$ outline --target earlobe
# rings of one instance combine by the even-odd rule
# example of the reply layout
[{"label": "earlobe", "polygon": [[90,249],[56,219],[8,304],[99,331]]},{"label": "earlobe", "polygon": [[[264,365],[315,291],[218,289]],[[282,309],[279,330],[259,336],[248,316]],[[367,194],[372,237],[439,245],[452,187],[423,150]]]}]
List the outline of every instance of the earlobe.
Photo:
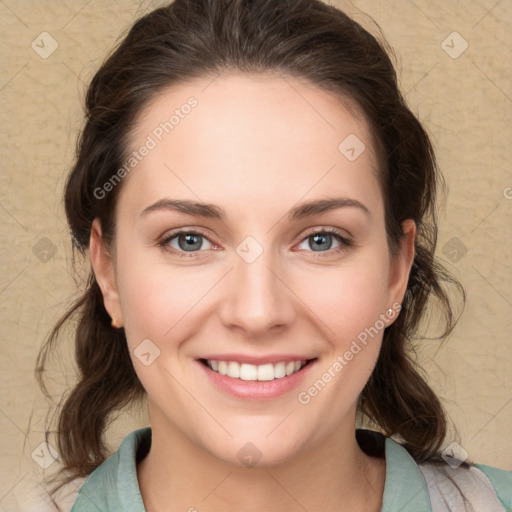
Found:
[{"label": "earlobe", "polygon": [[102,234],[101,224],[98,218],[95,218],[91,226],[89,249],[91,265],[97,282],[101,290],[105,308],[112,319],[112,326],[117,328],[122,327],[123,321],[114,269],[114,263],[111,256],[106,250]]},{"label": "earlobe", "polygon": [[407,219],[402,224],[403,235],[399,242],[400,242],[399,252],[392,261],[392,271],[390,275],[390,298],[392,303],[402,303],[406,291],[410,273],[413,263],[415,254],[416,225],[413,219]]}]

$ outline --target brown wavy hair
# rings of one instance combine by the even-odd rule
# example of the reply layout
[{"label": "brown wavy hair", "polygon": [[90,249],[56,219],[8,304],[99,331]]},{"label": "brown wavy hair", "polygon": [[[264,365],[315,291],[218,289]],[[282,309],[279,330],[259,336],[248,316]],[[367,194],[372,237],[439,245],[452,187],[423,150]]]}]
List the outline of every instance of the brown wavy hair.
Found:
[{"label": "brown wavy hair", "polygon": [[[107,247],[115,240],[115,205],[122,182],[100,200],[93,192],[111,179],[130,153],[128,142],[138,116],[150,100],[171,85],[197,78],[211,78],[232,70],[248,73],[274,72],[306,80],[339,98],[343,102],[358,106],[372,131],[380,165],[379,178],[385,205],[385,222],[390,253],[396,254],[402,233],[401,223],[408,218],[416,222],[415,256],[399,317],[384,331],[382,348],[376,366],[359,399],[358,411],[387,436],[396,436],[417,462],[437,459],[449,425],[445,411],[414,360],[413,342],[420,340],[418,328],[431,298],[436,298],[445,321],[445,331],[437,339],[445,339],[457,322],[444,284],[454,284],[466,301],[464,289],[442,266],[434,255],[437,241],[437,193],[445,187],[428,134],[408,106],[398,87],[392,52],[376,23],[379,39],[339,9],[317,0],[177,0],[138,19],[92,78],[85,99],[85,123],[77,141],[76,158],[65,185],[65,209],[75,251],[86,257],[93,218],[100,220]],[[94,275],[91,270],[83,294],[66,312],[48,336],[37,357],[35,374],[42,391],[49,397],[43,378],[46,360],[64,326],[75,319],[74,351],[79,381],[60,402],[56,435],[65,481],[58,488],[78,477],[86,477],[109,456],[104,440],[105,432],[114,415],[125,407],[141,403],[146,394],[134,370],[123,329],[113,328]]]}]

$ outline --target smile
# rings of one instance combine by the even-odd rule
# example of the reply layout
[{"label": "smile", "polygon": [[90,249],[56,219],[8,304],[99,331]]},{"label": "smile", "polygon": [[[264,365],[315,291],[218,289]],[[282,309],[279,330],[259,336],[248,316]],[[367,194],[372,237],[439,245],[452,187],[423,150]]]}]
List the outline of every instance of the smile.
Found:
[{"label": "smile", "polygon": [[272,363],[257,365],[246,363],[240,363],[236,361],[228,361],[204,359],[200,361],[213,371],[225,376],[246,381],[271,381],[276,379],[280,379],[300,371],[303,367],[307,365],[310,360],[302,360]]},{"label": "smile", "polygon": [[213,387],[224,394],[243,400],[270,400],[287,395],[301,386],[304,381],[318,362],[318,357],[310,358],[304,354],[276,354],[264,356],[257,356],[245,354],[226,354],[206,354],[201,358],[196,359],[197,367]]}]

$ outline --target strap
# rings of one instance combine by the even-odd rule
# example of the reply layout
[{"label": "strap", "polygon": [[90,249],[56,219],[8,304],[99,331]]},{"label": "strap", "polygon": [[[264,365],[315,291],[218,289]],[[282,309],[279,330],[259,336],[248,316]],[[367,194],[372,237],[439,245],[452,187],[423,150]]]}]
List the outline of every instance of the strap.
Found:
[{"label": "strap", "polygon": [[510,512],[510,508],[506,508],[498,496],[492,482],[481,470],[474,466],[453,468],[446,464],[424,463],[418,465],[426,480],[432,507],[432,512]]},{"label": "strap", "polygon": [[512,512],[512,471],[508,471],[483,464],[474,464],[483,473],[484,473],[491,482],[499,498],[507,512]]}]

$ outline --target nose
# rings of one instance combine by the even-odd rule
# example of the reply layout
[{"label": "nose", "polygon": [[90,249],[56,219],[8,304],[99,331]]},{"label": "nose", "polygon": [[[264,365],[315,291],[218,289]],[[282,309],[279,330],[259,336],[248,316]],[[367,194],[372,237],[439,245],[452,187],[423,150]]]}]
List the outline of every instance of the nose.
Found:
[{"label": "nose", "polygon": [[273,256],[270,250],[264,250],[261,255],[251,262],[237,255],[234,260],[234,267],[227,277],[228,281],[221,305],[218,311],[222,322],[228,328],[241,330],[248,339],[260,339],[270,336],[292,324],[296,314],[294,304],[296,297],[287,284],[286,273]]}]

